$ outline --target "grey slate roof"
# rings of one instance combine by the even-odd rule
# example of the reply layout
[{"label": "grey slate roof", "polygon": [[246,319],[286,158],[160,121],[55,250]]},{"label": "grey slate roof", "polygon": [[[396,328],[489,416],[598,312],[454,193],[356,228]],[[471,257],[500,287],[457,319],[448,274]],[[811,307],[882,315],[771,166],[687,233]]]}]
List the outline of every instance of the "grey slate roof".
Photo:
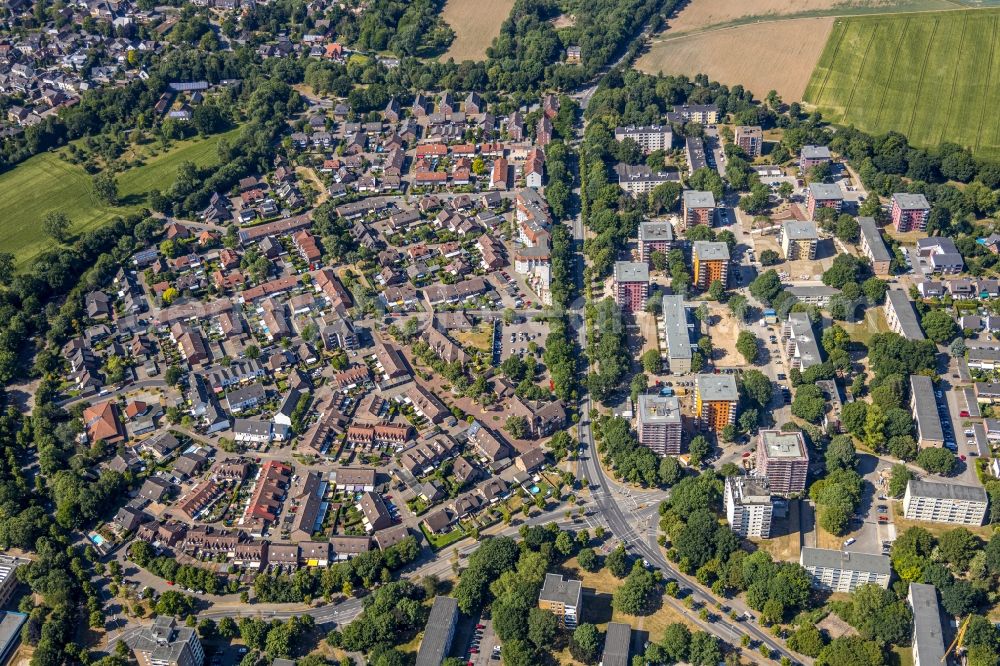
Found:
[{"label": "grey slate roof", "polygon": [[937,410],[937,404],[934,394],[933,382],[930,377],[915,374],[910,376],[911,396],[915,406],[915,412],[920,438],[935,441],[943,441],[944,435],[940,417]]}]

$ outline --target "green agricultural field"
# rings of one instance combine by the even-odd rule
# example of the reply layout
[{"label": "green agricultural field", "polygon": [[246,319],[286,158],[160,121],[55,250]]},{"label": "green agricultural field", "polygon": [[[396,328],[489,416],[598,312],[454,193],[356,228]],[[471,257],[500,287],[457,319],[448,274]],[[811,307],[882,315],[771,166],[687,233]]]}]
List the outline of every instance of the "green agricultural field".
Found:
[{"label": "green agricultural field", "polygon": [[1000,159],[1000,52],[1000,9],[980,9],[963,11],[839,18],[835,23],[823,53],[804,94],[805,101],[817,107],[831,122],[854,126],[875,134],[893,130],[906,134],[913,145],[932,147],[948,141],[969,147],[980,157]]},{"label": "green agricultural field", "polygon": [[[114,208],[103,205],[90,193],[91,178],[81,166],[70,164],[53,152],[35,156],[0,176],[0,221],[0,250],[13,252],[22,267],[51,245],[51,241],[40,232],[40,221],[47,212],[63,211],[72,219],[74,232],[86,231],[103,225],[115,216],[141,209],[149,191],[156,188],[166,190],[172,184],[179,164],[184,161],[191,161],[200,166],[216,163],[216,146],[223,137],[235,137],[237,130],[203,139],[178,142],[167,152],[143,157],[143,164],[118,174],[119,192],[126,205]],[[149,146],[138,149],[148,152]]]}]

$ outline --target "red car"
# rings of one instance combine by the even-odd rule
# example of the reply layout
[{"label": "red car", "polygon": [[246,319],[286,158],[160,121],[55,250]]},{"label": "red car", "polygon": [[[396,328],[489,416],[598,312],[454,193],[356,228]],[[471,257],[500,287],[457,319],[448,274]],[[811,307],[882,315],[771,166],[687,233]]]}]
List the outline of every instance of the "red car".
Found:
[{"label": "red car", "polygon": [[963,410],[959,412],[960,417],[961,417],[965,418],[970,416],[969,412],[967,410]]},{"label": "red car", "polygon": [[959,456],[960,460],[964,462],[967,459],[965,455],[961,455]]},{"label": "red car", "polygon": [[476,629],[484,629],[486,628],[485,625],[481,624],[477,624],[476,627]]}]

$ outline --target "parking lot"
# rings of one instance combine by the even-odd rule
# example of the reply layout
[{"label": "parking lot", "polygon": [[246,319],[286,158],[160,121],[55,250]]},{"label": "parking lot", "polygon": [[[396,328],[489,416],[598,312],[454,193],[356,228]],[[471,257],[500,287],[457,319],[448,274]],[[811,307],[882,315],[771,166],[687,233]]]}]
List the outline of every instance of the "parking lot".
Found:
[{"label": "parking lot", "polygon": [[529,347],[532,342],[540,348],[544,348],[544,342],[548,331],[546,323],[526,319],[517,323],[503,325],[500,336],[501,350],[501,359],[505,359],[513,355],[525,356],[530,354]]},{"label": "parking lot", "polygon": [[452,655],[467,660],[467,663],[476,666],[495,666],[500,663],[499,654],[499,640],[494,633],[491,620],[481,617],[474,623],[470,622],[465,626],[460,627],[455,639]]}]

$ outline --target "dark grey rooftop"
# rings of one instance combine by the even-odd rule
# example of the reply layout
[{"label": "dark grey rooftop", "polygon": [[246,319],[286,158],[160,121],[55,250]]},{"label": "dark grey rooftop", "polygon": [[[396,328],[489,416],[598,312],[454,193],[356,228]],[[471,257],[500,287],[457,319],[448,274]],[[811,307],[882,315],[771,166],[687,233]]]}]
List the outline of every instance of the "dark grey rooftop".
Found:
[{"label": "dark grey rooftop", "polygon": [[601,666],[628,666],[631,640],[631,626],[625,623],[615,622],[609,622],[607,629],[604,649],[601,661]]},{"label": "dark grey rooftop", "polygon": [[911,398],[914,405],[914,411],[918,427],[918,431],[921,439],[932,441],[939,441],[943,442],[944,438],[943,430],[934,393],[933,381],[926,375],[910,375]]},{"label": "dark grey rooftop", "polygon": [[909,600],[912,608],[914,625],[913,638],[916,647],[919,652],[921,663],[936,664],[945,662],[945,642],[936,587],[930,584],[910,583],[909,590]]},{"label": "dark grey rooftop", "polygon": [[891,571],[890,560],[889,556],[837,550],[805,547],[801,549],[800,563],[807,568],[812,567],[864,572],[882,575],[889,575]]},{"label": "dark grey rooftop", "polygon": [[889,289],[886,295],[887,301],[887,305],[891,305],[901,326],[903,337],[919,340],[926,339],[921,328],[913,305],[908,296],[904,291],[897,289]]},{"label": "dark grey rooftop", "polygon": [[415,662],[416,666],[439,666],[448,655],[453,637],[454,629],[454,624],[457,620],[458,608],[456,599],[442,596],[437,596],[434,601],[428,619],[424,635]]},{"label": "dark grey rooftop", "polygon": [[638,234],[639,240],[648,242],[651,241],[673,241],[673,227],[669,222],[663,221],[645,221],[640,223]]},{"label": "dark grey rooftop", "polygon": [[875,219],[871,217],[859,217],[858,220],[861,234],[865,239],[870,249],[874,261],[890,261],[891,257],[880,233]]},{"label": "dark grey rooftop", "polygon": [[907,491],[911,496],[978,502],[987,502],[987,494],[983,487],[948,483],[940,483],[915,480],[911,479],[907,485]]},{"label": "dark grey rooftop", "polygon": [[573,607],[578,607],[582,596],[582,584],[580,580],[564,579],[562,575],[558,574],[546,573],[543,587],[539,595],[539,600],[558,603]]}]

